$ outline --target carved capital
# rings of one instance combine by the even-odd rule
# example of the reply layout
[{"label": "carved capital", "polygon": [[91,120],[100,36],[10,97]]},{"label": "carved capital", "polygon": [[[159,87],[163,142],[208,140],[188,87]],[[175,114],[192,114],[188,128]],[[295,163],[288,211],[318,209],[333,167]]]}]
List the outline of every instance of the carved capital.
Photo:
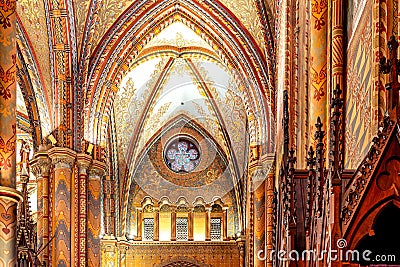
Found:
[{"label": "carved capital", "polygon": [[87,174],[87,172],[92,161],[91,156],[83,153],[77,155],[77,162],[79,169],[79,173],[82,174]]},{"label": "carved capital", "polygon": [[34,158],[30,161],[29,166],[30,164],[30,169],[35,176],[38,177],[49,176],[51,165],[51,160],[48,158],[47,153],[44,153],[40,152],[36,154],[35,154]]},{"label": "carved capital", "polygon": [[70,169],[72,168],[75,161],[76,156],[76,152],[72,151],[71,149],[59,147],[56,147],[49,150],[49,156],[51,160],[54,165],[55,169]]},{"label": "carved capital", "polygon": [[92,163],[92,165],[89,170],[89,178],[94,179],[101,179],[104,174],[105,174],[106,164],[102,162],[95,160]]}]

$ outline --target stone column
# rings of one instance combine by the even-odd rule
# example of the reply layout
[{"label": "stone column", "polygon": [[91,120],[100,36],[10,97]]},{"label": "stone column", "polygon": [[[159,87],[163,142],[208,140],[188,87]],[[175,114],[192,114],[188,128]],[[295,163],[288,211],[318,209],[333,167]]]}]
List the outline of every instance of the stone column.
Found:
[{"label": "stone column", "polygon": [[50,247],[48,243],[49,241],[49,228],[50,224],[49,219],[49,178],[51,166],[51,161],[48,157],[47,151],[41,151],[36,153],[34,157],[30,163],[30,168],[32,172],[36,177],[37,185],[37,206],[38,210],[37,217],[37,247],[41,248],[42,252],[37,256],[42,263],[46,263],[49,267],[49,251]]},{"label": "stone column", "polygon": [[211,241],[211,207],[206,207],[206,228],[205,237],[205,241]]},{"label": "stone column", "polygon": [[246,256],[245,251],[245,238],[246,237],[242,236],[237,240],[236,241],[238,246],[239,252],[239,266],[241,267],[245,267],[245,260]]},{"label": "stone column", "polygon": [[52,242],[52,262],[51,266],[73,266],[76,260],[75,257],[71,257],[72,246],[76,245],[71,235],[71,201],[73,170],[76,154],[77,153],[67,148],[55,147],[49,150],[49,156],[54,166],[54,175],[51,187],[52,189],[51,195],[52,201],[52,227],[51,236],[55,236]]},{"label": "stone column", "polygon": [[171,241],[176,241],[176,207],[171,207]]},{"label": "stone column", "polygon": [[227,213],[228,207],[223,207],[223,213],[221,221],[222,221],[222,239],[223,241],[227,241],[227,223],[228,225]]},{"label": "stone column", "polygon": [[314,126],[319,116],[323,124],[327,125],[327,81],[327,44],[328,22],[328,6],[327,1],[311,0],[310,3],[311,18],[310,29],[310,67],[309,74],[310,72],[309,105],[309,133],[314,133],[315,131]]},{"label": "stone column", "polygon": [[16,184],[16,86],[16,0],[12,1],[3,1],[0,7],[0,11],[4,19],[0,19],[0,30],[3,42],[0,42],[0,66],[2,71],[0,74],[0,108],[2,111],[0,114],[0,138],[3,140],[4,144],[0,146],[0,209],[4,215],[0,216],[0,256],[0,262],[5,266],[14,266],[16,263],[16,238],[15,233],[17,204],[19,200],[19,193],[15,190]]},{"label": "stone column", "polygon": [[104,231],[104,238],[108,239],[113,238],[114,238],[115,234],[115,202],[114,198],[115,192],[114,186],[115,186],[114,182],[109,175],[107,175],[103,177],[103,186],[102,184],[103,192],[103,211],[104,225],[103,223]]},{"label": "stone column", "polygon": [[101,239],[101,265],[98,266],[118,266],[119,259],[118,254],[119,254],[117,242],[114,238],[114,240],[109,239],[107,240],[103,239],[102,241]]},{"label": "stone column", "polygon": [[[76,199],[74,197],[74,213],[77,219],[73,221],[75,222],[74,230],[74,236],[77,240],[75,248],[73,252],[75,258],[78,258],[79,266],[87,266],[87,256],[86,258],[87,244],[86,236],[87,230],[87,207],[86,209],[87,201],[87,189],[88,171],[91,161],[91,156],[82,153],[77,155],[77,163],[79,171],[79,175],[78,179],[74,179],[74,190],[78,196]],[[88,255],[89,258],[89,252]]]},{"label": "stone column", "polygon": [[[265,266],[265,260],[263,260],[264,256],[265,251],[265,228],[266,230],[265,223],[265,180],[256,188],[253,195],[254,199],[253,206],[254,204],[254,215],[253,213],[254,219],[254,256],[253,254],[254,262],[254,266],[257,267]],[[259,255],[259,251],[264,251],[263,253]],[[258,259],[260,255],[262,259]],[[260,173],[264,174],[263,172]]]},{"label": "stone column", "polygon": [[105,171],[106,165],[102,162],[95,160],[93,160],[92,164],[89,170],[87,200],[88,198],[88,207],[87,218],[88,222],[87,235],[86,234],[88,246],[87,253],[88,261],[86,266],[91,266],[95,267],[100,266],[100,236],[99,238],[101,227],[101,215],[100,211],[101,207],[101,181]]},{"label": "stone column", "polygon": [[137,236],[135,240],[137,241],[141,241],[142,239],[142,230],[143,216],[143,212],[141,207],[138,207],[137,210]]},{"label": "stone column", "polygon": [[194,222],[193,218],[194,218],[193,210],[191,207],[188,212],[188,241],[193,241],[194,239]]},{"label": "stone column", "polygon": [[273,244],[274,222],[274,188],[275,166],[275,162],[274,162],[269,172],[265,183],[266,189],[266,206],[265,204],[266,212],[266,252],[265,250],[266,256],[266,267],[273,267],[273,260],[271,256],[271,252],[273,249]]},{"label": "stone column", "polygon": [[154,236],[153,241],[159,241],[159,208],[157,207],[158,208],[154,208]]}]

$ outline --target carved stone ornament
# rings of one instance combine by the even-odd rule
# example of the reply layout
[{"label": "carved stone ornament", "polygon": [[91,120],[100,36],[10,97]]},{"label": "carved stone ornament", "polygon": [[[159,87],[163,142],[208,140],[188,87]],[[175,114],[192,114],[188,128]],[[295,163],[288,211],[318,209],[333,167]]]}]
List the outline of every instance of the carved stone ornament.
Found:
[{"label": "carved stone ornament", "polygon": [[82,174],[87,174],[87,172],[90,166],[92,160],[90,155],[84,154],[78,154],[77,157],[77,164],[79,169],[79,173]]},{"label": "carved stone ornament", "polygon": [[95,160],[94,160],[91,167],[90,167],[88,172],[89,176],[89,178],[94,179],[101,179],[105,173],[106,165],[102,162]]},{"label": "carved stone ornament", "polygon": [[53,163],[55,168],[57,169],[64,168],[71,169],[74,163],[75,159],[67,155],[58,155],[53,157],[52,158],[52,163]]},{"label": "carved stone ornament", "polygon": [[37,177],[48,176],[50,171],[51,165],[51,160],[46,156],[47,157],[39,156],[41,157],[34,158],[30,163],[30,169],[33,174]]},{"label": "carved stone ornament", "polygon": [[56,170],[57,169],[70,169],[72,168],[76,158],[76,152],[70,149],[66,148],[58,147],[57,147],[50,149],[48,152],[50,158]]}]

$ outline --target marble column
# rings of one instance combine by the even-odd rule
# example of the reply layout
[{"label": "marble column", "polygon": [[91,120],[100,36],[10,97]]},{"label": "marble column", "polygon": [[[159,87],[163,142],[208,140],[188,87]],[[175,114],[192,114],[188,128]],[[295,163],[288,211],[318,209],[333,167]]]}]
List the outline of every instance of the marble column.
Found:
[{"label": "marble column", "polygon": [[1,70],[0,75],[0,111],[0,138],[3,142],[0,146],[0,209],[1,213],[0,220],[0,266],[14,266],[16,263],[16,238],[15,233],[17,204],[20,197],[19,193],[15,190],[16,184],[16,37],[16,0],[12,1],[3,1],[0,7],[0,12],[5,19],[0,20],[0,30],[3,42],[0,42],[0,66]]},{"label": "marble column", "polygon": [[50,245],[48,244],[49,240],[49,228],[50,224],[49,219],[49,180],[51,165],[51,161],[48,157],[47,151],[38,151],[30,162],[30,168],[33,174],[35,175],[37,184],[37,207],[38,211],[37,216],[37,247],[40,248],[41,252],[38,256],[39,261],[48,265],[49,265],[49,257]]},{"label": "marble column", "polygon": [[323,124],[327,125],[327,80],[327,45],[328,23],[328,6],[327,1],[311,0],[310,3],[311,18],[310,23],[310,67],[309,71],[310,75],[309,102],[309,133],[314,133],[315,131],[314,126],[319,116]]},{"label": "marble column", "polygon": [[57,147],[53,147],[48,153],[54,167],[53,181],[51,183],[52,193],[51,191],[52,205],[52,228],[51,235],[55,237],[52,242],[52,262],[51,266],[64,266],[69,267],[75,265],[76,258],[71,253],[73,250],[72,246],[75,246],[74,239],[71,235],[71,227],[72,223],[71,212],[71,198],[72,188],[73,170],[76,154],[77,153],[67,148]]},{"label": "marble column", "polygon": [[87,215],[88,224],[87,231],[87,238],[88,250],[87,248],[88,261],[86,266],[91,266],[95,267],[100,266],[100,243],[101,217],[101,181],[104,174],[106,166],[105,163],[95,160],[93,160],[92,164],[89,170],[88,183],[87,202],[88,206]]}]

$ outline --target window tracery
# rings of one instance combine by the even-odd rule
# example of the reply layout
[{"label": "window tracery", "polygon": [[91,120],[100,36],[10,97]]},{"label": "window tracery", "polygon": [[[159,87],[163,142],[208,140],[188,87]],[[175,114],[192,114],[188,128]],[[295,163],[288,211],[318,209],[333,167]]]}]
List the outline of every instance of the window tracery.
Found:
[{"label": "window tracery", "polygon": [[188,173],[194,170],[198,166],[200,159],[200,152],[198,147],[194,140],[188,137],[184,137],[180,136],[180,137],[173,139],[166,147],[164,155],[165,162],[169,168],[173,171],[178,173],[180,172],[184,172]]}]

